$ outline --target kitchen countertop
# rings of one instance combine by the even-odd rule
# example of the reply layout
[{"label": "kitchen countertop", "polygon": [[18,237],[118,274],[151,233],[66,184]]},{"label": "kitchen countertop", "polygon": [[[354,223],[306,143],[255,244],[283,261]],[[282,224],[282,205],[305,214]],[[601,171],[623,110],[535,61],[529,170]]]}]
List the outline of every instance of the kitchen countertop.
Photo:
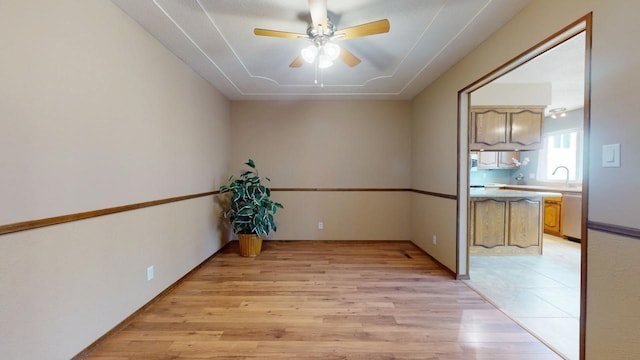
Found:
[{"label": "kitchen countertop", "polygon": [[548,191],[553,192],[567,193],[576,194],[581,194],[582,190],[581,186],[570,187],[562,185],[558,186],[533,185],[532,185],[505,185],[504,188],[513,190],[536,191],[540,191],[544,192]]},{"label": "kitchen countertop", "polygon": [[562,197],[562,192],[542,191],[528,191],[514,190],[495,188],[470,188],[470,198],[483,198],[487,197],[506,198],[531,198],[554,197]]}]

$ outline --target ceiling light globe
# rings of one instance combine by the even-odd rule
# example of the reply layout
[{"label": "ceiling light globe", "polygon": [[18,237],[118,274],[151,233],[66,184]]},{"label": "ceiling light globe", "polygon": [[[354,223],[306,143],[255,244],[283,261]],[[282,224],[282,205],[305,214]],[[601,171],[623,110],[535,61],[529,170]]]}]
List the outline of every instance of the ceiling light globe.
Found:
[{"label": "ceiling light globe", "polygon": [[341,50],[339,46],[333,43],[328,43],[324,45],[323,50],[324,54],[332,61],[334,61],[338,58],[340,54],[340,50]]},{"label": "ceiling light globe", "polygon": [[333,61],[327,56],[326,55],[321,53],[318,57],[318,67],[322,69],[327,68],[333,65]]},{"label": "ceiling light globe", "polygon": [[301,50],[301,55],[304,60],[309,63],[313,63],[315,60],[318,53],[318,49],[315,45],[311,45],[307,47],[306,47]]}]

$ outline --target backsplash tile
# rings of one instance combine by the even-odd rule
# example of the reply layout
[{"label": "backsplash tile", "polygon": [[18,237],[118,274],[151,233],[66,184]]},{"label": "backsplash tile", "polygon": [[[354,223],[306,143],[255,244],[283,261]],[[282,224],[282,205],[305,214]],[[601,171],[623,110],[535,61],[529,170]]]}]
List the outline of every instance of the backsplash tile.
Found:
[{"label": "backsplash tile", "polygon": [[494,170],[479,170],[470,172],[470,185],[483,185],[489,183],[501,183],[508,184],[515,183],[513,178],[515,175],[515,170],[500,170],[496,169]]}]

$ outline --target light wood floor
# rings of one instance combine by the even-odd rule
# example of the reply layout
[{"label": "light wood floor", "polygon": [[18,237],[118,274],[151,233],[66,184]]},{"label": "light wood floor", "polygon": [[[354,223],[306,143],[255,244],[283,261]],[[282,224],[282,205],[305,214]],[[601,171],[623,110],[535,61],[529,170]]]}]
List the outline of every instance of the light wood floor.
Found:
[{"label": "light wood floor", "polygon": [[100,345],[89,355],[91,359],[407,359],[559,359],[557,355],[446,271],[409,242],[336,242],[308,241],[288,242],[273,241],[265,243],[262,254],[255,259],[237,256],[237,243],[233,243],[138,317],[127,327]]}]

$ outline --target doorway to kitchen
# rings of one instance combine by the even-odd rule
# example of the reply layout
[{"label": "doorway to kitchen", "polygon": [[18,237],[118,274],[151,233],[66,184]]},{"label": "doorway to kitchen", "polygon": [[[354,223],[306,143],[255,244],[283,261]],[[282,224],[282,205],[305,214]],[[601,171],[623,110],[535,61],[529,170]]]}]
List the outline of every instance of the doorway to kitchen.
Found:
[{"label": "doorway to kitchen", "polygon": [[[458,276],[493,304],[565,358],[579,359],[584,357],[586,273],[586,239],[585,223],[587,200],[587,167],[583,154],[588,147],[589,121],[591,18],[590,13],[459,92],[459,183]],[[486,125],[504,124],[504,144],[490,139],[499,131]],[[489,239],[479,239],[486,234],[490,234]],[[537,120],[541,127],[532,126]]]}]

